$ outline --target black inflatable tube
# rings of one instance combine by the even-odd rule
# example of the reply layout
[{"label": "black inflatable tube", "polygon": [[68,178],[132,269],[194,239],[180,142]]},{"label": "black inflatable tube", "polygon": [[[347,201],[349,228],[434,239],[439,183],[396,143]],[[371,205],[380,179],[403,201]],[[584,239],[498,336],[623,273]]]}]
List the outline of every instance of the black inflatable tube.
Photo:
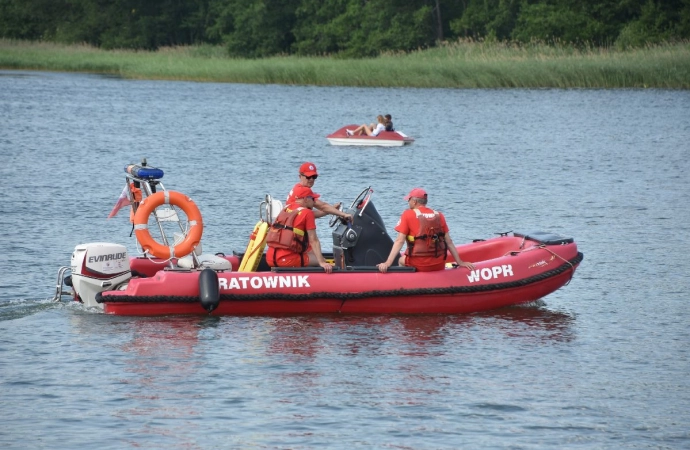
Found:
[{"label": "black inflatable tube", "polygon": [[217,273],[213,269],[207,268],[202,270],[199,276],[199,299],[202,306],[206,311],[210,313],[217,308],[220,300],[218,277]]}]

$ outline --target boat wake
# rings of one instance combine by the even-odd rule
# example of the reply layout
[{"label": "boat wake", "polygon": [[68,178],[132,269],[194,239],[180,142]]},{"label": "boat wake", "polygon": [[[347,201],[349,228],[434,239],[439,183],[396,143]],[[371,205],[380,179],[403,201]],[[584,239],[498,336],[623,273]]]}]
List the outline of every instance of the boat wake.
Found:
[{"label": "boat wake", "polygon": [[37,299],[18,299],[8,301],[0,302],[0,321],[20,319],[24,317],[30,316],[44,311],[63,307],[68,304],[60,302],[58,304],[50,299],[35,300]]}]

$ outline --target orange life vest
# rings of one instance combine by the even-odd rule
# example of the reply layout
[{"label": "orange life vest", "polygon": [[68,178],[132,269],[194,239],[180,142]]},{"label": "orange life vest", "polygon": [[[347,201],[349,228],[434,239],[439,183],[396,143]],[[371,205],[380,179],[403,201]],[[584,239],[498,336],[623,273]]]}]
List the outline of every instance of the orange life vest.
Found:
[{"label": "orange life vest", "polygon": [[304,253],[308,247],[308,237],[306,231],[293,227],[294,222],[304,209],[303,206],[293,210],[286,206],[280,213],[268,231],[266,241],[269,246],[275,249],[287,249],[295,253]]},{"label": "orange life vest", "polygon": [[447,254],[447,246],[440,216],[437,211],[432,210],[434,214],[432,218],[428,218],[417,209],[414,210],[419,223],[419,235],[415,236],[407,235],[407,247],[405,255],[417,257],[421,256],[438,258],[442,257],[445,261]]}]

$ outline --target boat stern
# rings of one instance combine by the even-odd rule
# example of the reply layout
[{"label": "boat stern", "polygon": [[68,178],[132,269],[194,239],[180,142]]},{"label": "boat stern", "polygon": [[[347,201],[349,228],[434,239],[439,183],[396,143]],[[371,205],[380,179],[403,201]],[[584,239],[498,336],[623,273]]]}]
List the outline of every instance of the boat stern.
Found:
[{"label": "boat stern", "polygon": [[132,277],[128,254],[125,246],[111,243],[89,243],[77,245],[72,254],[70,267],[71,271],[71,284],[74,290],[75,298],[88,307],[101,307],[96,301],[96,295],[101,292],[114,289],[126,282]]}]

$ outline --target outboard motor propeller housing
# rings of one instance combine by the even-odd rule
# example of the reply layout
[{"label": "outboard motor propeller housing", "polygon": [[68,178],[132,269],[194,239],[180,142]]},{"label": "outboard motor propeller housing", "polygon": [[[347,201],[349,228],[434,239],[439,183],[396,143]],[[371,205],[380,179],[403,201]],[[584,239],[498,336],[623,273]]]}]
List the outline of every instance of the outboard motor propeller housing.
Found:
[{"label": "outboard motor propeller housing", "polygon": [[102,307],[95,299],[97,293],[112,290],[132,278],[128,253],[125,246],[111,243],[89,243],[76,246],[71,258],[72,285],[77,299],[82,301],[86,307]]}]

